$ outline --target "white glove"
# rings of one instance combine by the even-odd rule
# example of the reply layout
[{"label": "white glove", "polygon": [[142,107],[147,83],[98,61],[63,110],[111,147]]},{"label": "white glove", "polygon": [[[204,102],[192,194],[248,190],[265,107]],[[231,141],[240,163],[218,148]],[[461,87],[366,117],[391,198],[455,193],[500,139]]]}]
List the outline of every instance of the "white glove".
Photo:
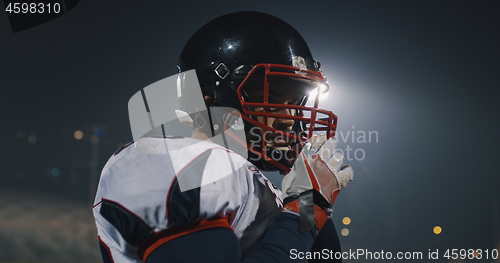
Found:
[{"label": "white glove", "polygon": [[312,189],[314,189],[321,193],[331,206],[332,206],[341,188],[345,188],[349,181],[353,180],[354,172],[352,168],[348,165],[343,165],[344,157],[340,152],[336,152],[337,142],[332,138],[326,140],[326,135],[318,135],[310,138],[302,150],[299,156],[292,167],[290,172],[285,176],[282,182],[282,187],[283,199],[292,195],[298,195],[302,192]]}]

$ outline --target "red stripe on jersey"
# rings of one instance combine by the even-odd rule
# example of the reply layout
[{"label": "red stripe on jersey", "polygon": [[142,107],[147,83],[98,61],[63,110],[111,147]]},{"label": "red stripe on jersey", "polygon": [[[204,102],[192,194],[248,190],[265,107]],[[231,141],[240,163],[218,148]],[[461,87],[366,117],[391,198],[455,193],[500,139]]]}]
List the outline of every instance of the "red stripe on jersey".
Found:
[{"label": "red stripe on jersey", "polygon": [[100,201],[93,206],[92,209],[99,205],[100,203],[101,205],[102,200]]},{"label": "red stripe on jersey", "polygon": [[105,245],[107,244],[103,242],[99,235],[98,234],[98,239],[101,244],[105,247],[108,252],[110,258],[113,263],[114,263],[114,261],[112,255],[112,254],[108,245]]},{"label": "red stripe on jersey", "polygon": [[112,155],[115,156],[119,154],[121,152],[126,148],[133,144],[134,144],[134,142],[131,142],[127,143],[127,144],[123,146]]},{"label": "red stripe on jersey", "polygon": [[175,226],[169,228],[163,231],[154,234],[153,237],[141,244],[137,252],[140,258],[145,262],[147,258],[151,253],[164,244],[170,241],[183,236],[199,231],[211,228],[222,227],[228,228],[233,230],[229,224],[227,215],[226,217],[214,219],[208,219],[202,220],[194,224]]}]

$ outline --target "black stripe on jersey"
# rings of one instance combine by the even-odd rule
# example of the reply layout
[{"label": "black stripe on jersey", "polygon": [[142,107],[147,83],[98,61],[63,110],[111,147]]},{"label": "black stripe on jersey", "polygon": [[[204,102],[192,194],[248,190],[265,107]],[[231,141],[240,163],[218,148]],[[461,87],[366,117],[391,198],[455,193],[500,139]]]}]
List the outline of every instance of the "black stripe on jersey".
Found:
[{"label": "black stripe on jersey", "polygon": [[112,258],[111,252],[108,246],[103,242],[99,236],[98,237],[101,253],[101,255],[104,263],[114,263],[114,262]]},{"label": "black stripe on jersey", "polygon": [[[198,156],[181,170],[176,177],[173,182],[167,198],[167,202],[168,220],[170,226],[196,222],[199,218],[200,204],[200,187],[203,174],[206,164],[213,149],[209,149]],[[179,184],[179,180],[182,184],[184,189],[194,188],[186,191],[181,191]]]},{"label": "black stripe on jersey", "polygon": [[259,206],[254,220],[247,229],[246,228],[240,240],[242,259],[246,258],[250,253],[256,249],[263,239],[269,228],[280,211],[281,209],[276,202],[276,197],[268,186],[260,182],[258,178],[254,174],[253,178],[254,190],[255,188],[259,195]]},{"label": "black stripe on jersey", "polygon": [[137,216],[119,204],[115,202],[109,200],[103,199],[100,210],[100,214],[110,223],[116,228],[124,239],[128,243],[132,245],[138,245],[146,238],[150,236],[153,232],[151,228],[143,221]]}]

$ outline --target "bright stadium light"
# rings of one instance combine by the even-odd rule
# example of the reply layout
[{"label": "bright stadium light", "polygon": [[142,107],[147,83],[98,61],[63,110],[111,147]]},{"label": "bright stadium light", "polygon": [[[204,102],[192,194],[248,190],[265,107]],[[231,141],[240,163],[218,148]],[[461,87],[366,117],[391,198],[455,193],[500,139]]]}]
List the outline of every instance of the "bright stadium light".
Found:
[{"label": "bright stadium light", "polygon": [[[319,99],[322,100],[326,99],[328,96],[328,91],[327,87],[324,85],[320,85],[319,87],[309,92],[309,98],[314,99],[316,96],[319,88],[321,91],[321,92],[319,96]],[[326,89],[326,92],[322,92],[325,91]]]}]

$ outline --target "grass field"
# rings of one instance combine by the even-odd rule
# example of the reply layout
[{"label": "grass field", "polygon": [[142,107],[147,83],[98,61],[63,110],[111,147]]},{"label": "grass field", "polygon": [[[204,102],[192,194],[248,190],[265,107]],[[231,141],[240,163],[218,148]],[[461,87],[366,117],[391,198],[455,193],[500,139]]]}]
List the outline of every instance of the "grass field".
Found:
[{"label": "grass field", "polygon": [[102,262],[98,245],[94,222],[89,205],[52,196],[2,189],[0,193],[0,263],[21,263],[48,262],[55,263],[70,262],[74,263],[87,262]]}]

